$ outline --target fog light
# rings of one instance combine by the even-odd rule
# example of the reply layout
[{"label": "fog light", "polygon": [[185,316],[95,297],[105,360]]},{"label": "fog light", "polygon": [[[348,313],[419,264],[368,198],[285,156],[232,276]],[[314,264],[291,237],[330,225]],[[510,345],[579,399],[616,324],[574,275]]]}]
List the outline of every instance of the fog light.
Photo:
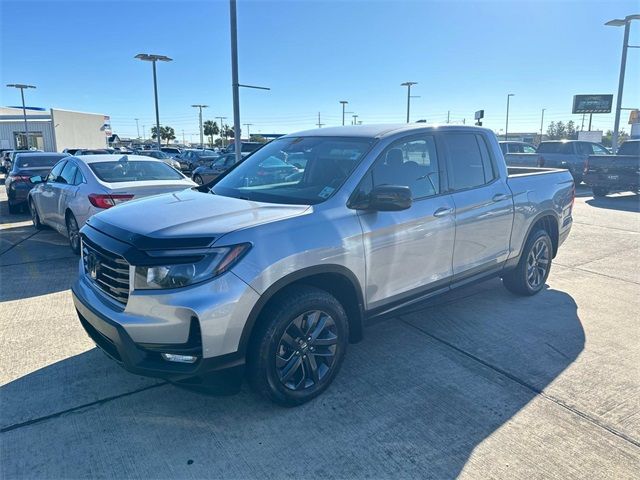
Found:
[{"label": "fog light", "polygon": [[197,358],[196,356],[185,355],[181,355],[168,353],[161,353],[161,357],[166,361],[183,363],[192,363],[196,362]]}]

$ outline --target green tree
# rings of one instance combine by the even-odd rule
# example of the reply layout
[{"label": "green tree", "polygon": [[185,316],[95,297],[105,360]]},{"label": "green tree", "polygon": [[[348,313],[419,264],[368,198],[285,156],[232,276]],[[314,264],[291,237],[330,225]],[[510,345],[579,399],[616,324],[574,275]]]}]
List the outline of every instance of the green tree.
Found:
[{"label": "green tree", "polygon": [[557,132],[556,125],[554,121],[553,121],[548,125],[547,134],[548,138],[552,140],[557,139]]},{"label": "green tree", "polygon": [[566,125],[566,138],[569,139],[577,139],[577,131],[575,127],[575,124],[573,120],[570,120]]},{"label": "green tree", "polygon": [[[602,139],[602,144],[607,147],[611,147],[612,145],[613,130],[608,130],[605,134]],[[624,141],[628,139],[628,135],[625,130],[621,130],[619,131],[618,140],[618,145],[619,145]]]},{"label": "green tree", "polygon": [[[176,138],[174,129],[169,126],[160,126],[160,140],[166,140],[166,144],[168,145],[170,141]],[[154,125],[151,130],[153,140],[157,138],[157,129]]]},{"label": "green tree", "polygon": [[252,134],[250,137],[250,141],[255,142],[266,143],[267,141],[267,139],[259,134]]},{"label": "green tree", "polygon": [[203,123],[204,135],[205,135],[209,137],[209,146],[212,147],[214,143],[213,136],[218,134],[219,133],[219,129],[217,123],[213,121],[209,120],[208,120]]}]

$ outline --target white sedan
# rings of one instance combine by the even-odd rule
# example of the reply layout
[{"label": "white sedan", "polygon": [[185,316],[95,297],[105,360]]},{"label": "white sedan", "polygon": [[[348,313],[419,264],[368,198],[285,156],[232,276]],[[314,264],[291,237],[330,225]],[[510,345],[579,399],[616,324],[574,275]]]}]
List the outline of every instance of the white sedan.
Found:
[{"label": "white sedan", "polygon": [[197,185],[183,174],[161,161],[146,156],[120,155],[90,155],[79,157],[66,157],[55,164],[47,178],[32,177],[31,181],[37,185],[29,192],[28,203],[35,228],[40,229],[45,225],[49,225],[68,238],[72,250],[78,255],[80,248],[79,230],[90,216],[126,201],[147,196],[183,190]]}]

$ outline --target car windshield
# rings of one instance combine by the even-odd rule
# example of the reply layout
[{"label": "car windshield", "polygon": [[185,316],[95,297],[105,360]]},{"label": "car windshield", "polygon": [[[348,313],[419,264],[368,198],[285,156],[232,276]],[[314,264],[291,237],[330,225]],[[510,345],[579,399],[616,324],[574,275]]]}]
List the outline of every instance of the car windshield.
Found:
[{"label": "car windshield", "polygon": [[153,152],[149,152],[148,155],[154,158],[161,159],[166,159],[171,157],[165,153],[161,151],[155,151]]},{"label": "car windshield", "polygon": [[329,198],[343,183],[369,150],[376,140],[371,138],[325,137],[285,137],[271,142],[247,158],[211,189],[214,194],[265,202],[288,204],[317,204]]},{"label": "car windshield", "polygon": [[62,158],[67,156],[63,154],[59,155],[37,155],[19,154],[16,161],[17,164],[17,168],[46,167],[50,167],[54,165]]},{"label": "car windshield", "polygon": [[180,180],[183,178],[181,174],[163,162],[149,161],[109,161],[105,162],[90,163],[89,167],[100,180],[110,183],[137,181],[172,180]]},{"label": "car windshield", "polygon": [[217,156],[216,152],[215,152],[212,150],[197,150],[193,152],[199,157],[212,156]]},{"label": "car windshield", "polygon": [[542,142],[538,148],[537,153],[560,153],[564,154],[567,153],[571,153],[571,144],[566,142]]}]

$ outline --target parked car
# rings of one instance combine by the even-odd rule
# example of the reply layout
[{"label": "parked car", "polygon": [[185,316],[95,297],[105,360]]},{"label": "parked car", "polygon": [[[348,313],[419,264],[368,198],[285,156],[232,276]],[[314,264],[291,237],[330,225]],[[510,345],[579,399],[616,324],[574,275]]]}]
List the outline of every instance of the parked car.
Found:
[{"label": "parked car", "polygon": [[80,252],[79,230],[92,215],[127,201],[161,193],[174,192],[193,187],[194,183],[179,172],[160,161],[148,157],[133,155],[128,156],[116,155],[88,155],[80,157],[69,157],[61,159],[46,177],[31,178],[36,185],[29,193],[28,200],[33,223],[36,229],[41,229],[43,225],[49,225],[68,238],[72,250],[76,253]]},{"label": "parked car", "polygon": [[166,153],[162,151],[154,150],[140,150],[135,152],[135,154],[140,155],[146,156],[160,160],[164,162],[174,168],[180,171],[180,163],[176,160]]},{"label": "parked car", "polygon": [[[245,154],[251,153],[266,144],[259,142],[241,142],[241,153],[247,153]],[[232,143],[225,148],[225,153],[231,153],[235,152],[235,143]]]},{"label": "parked car", "polygon": [[92,155],[108,155],[112,154],[109,150],[105,149],[77,149],[73,155],[75,156]]},{"label": "parked car", "polygon": [[12,166],[15,156],[21,153],[36,152],[41,152],[41,150],[31,149],[26,149],[28,150],[22,149],[24,150],[11,150],[5,151],[2,162],[2,166],[5,173],[7,173],[12,170]]},{"label": "parked car", "polygon": [[63,153],[66,153],[70,155],[75,155],[77,151],[82,150],[79,148],[65,148],[63,151]]},{"label": "parked car", "polygon": [[219,157],[219,154],[211,150],[203,149],[205,150],[186,149],[175,159],[179,161],[181,170],[187,172],[191,172],[198,167],[209,163]]},{"label": "parked car", "polygon": [[[543,290],[554,256],[570,232],[575,188],[569,171],[552,169],[507,169],[494,134],[488,129],[465,126],[426,127],[419,124],[324,128],[279,137],[251,155],[217,182],[209,194],[191,190],[134,201],[92,217],[82,229],[83,257],[81,272],[71,291],[84,330],[105,353],[131,372],[188,382],[225,369],[227,381],[244,370],[254,389],[280,404],[297,405],[314,398],[329,386],[341,367],[348,343],[362,339],[364,321],[476,280],[500,275],[507,290],[526,296]],[[284,183],[280,177],[256,187],[250,183],[267,159],[299,155],[307,159],[302,177]]]},{"label": "parked car", "polygon": [[587,158],[584,169],[584,183],[592,188],[594,197],[602,197],[614,191],[625,191],[640,192],[640,138],[623,142],[616,155],[592,155]]},{"label": "parked car", "polygon": [[508,166],[523,166],[528,167],[533,166],[557,168],[564,168],[570,171],[576,184],[579,185],[582,181],[585,162],[588,156],[593,154],[604,155],[609,154],[605,147],[597,143],[574,140],[542,141],[537,149],[536,153],[510,153],[505,155],[505,159]]},{"label": "parked car", "polygon": [[164,146],[160,148],[161,151],[167,154],[172,157],[175,157],[179,155],[182,151],[180,148],[176,147],[164,147]]},{"label": "parked car", "polygon": [[30,179],[34,176],[46,176],[54,165],[62,158],[66,157],[68,154],[60,153],[22,151],[15,156],[12,167],[5,180],[6,191],[8,200],[9,213],[18,213],[26,204],[29,191],[35,186]]},{"label": "parked car", "polygon": [[503,154],[512,153],[536,153],[536,147],[532,144],[526,142],[516,141],[500,141],[499,144],[501,150]]},{"label": "parked car", "polygon": [[230,153],[228,154],[224,154],[220,156],[207,165],[200,166],[193,170],[191,177],[193,181],[199,185],[206,185],[214,180],[233,166],[235,165],[236,161],[235,153]]}]

